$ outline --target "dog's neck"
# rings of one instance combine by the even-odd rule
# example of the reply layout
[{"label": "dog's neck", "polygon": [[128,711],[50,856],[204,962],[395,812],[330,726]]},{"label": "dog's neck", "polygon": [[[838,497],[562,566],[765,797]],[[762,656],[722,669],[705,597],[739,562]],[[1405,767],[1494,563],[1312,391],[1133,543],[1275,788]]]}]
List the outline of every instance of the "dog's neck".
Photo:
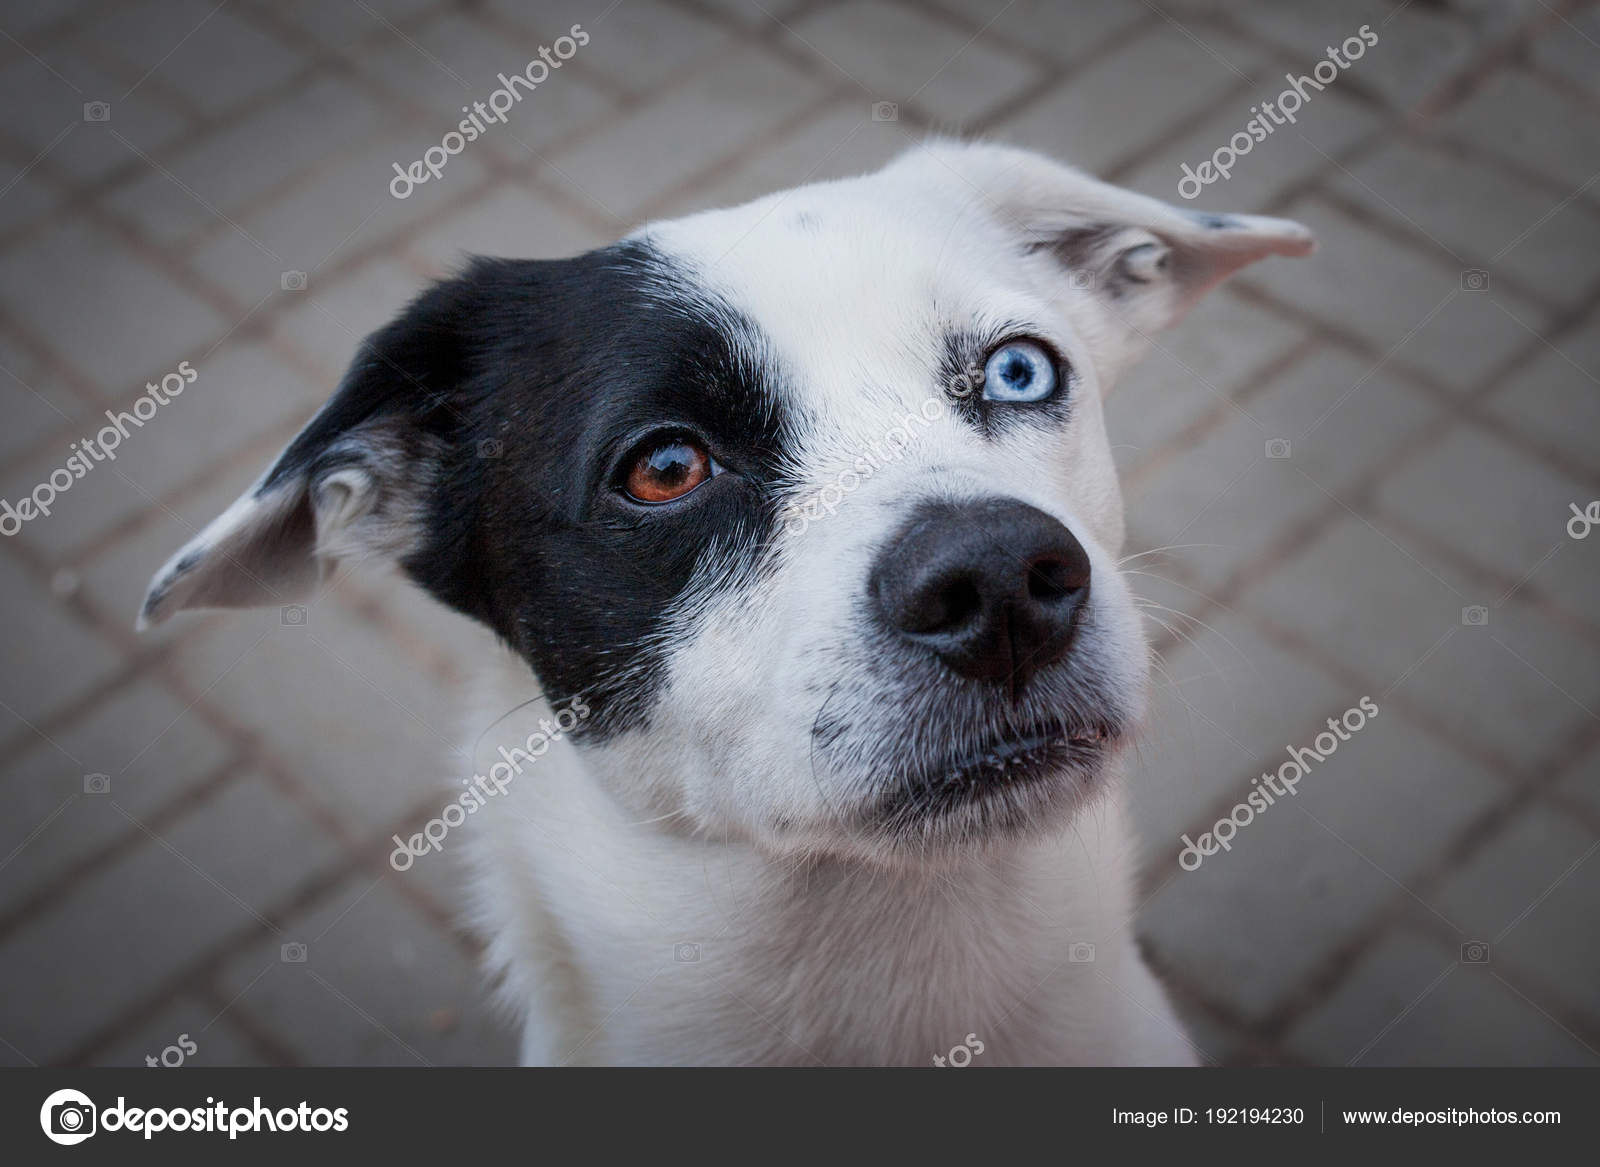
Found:
[{"label": "dog's neck", "polygon": [[527,1016],[522,1059],[529,1063],[925,1064],[976,1034],[989,1064],[1189,1060],[1183,1037],[1132,944],[1126,830],[1115,792],[1097,801],[1057,837],[990,850],[949,866],[893,870],[838,860],[783,861],[742,842],[678,837],[628,811],[601,788],[574,747],[562,742],[474,822],[478,918],[511,1002]]}]

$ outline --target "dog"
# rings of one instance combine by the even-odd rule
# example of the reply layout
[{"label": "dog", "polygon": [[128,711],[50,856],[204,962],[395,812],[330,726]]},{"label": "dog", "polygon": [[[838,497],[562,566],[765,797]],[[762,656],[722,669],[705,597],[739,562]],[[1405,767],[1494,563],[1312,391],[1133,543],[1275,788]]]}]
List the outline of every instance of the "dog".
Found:
[{"label": "dog", "polygon": [[474,915],[499,992],[520,1014],[524,1064],[1194,1064],[1197,1053],[1132,938],[1131,833],[1119,797],[1130,737],[1143,716],[1149,659],[1137,608],[1119,566],[1124,517],[1102,406],[1118,375],[1212,286],[1256,259],[1310,253],[1312,234],[1286,219],[1185,211],[1009,146],[932,139],[875,172],[644,226],[612,246],[563,260],[475,259],[365,340],[337,391],[258,482],[156,573],[140,616],[148,624],[187,608],[281,604],[310,593],[338,562],[377,559],[497,634],[506,651],[478,678],[480,716],[525,706],[545,719],[540,748],[506,752],[507,725],[484,735],[517,770],[472,825]]}]

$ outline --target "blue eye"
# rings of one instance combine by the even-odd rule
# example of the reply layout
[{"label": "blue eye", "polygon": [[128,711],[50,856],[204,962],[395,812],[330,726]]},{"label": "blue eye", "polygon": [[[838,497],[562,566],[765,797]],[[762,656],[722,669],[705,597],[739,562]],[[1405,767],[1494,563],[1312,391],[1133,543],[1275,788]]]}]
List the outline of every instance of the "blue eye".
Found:
[{"label": "blue eye", "polygon": [[1057,378],[1054,365],[1048,353],[1040,345],[1027,341],[1013,341],[1001,346],[990,355],[985,365],[983,397],[988,400],[1009,403],[1031,403],[1045,400],[1055,391]]}]

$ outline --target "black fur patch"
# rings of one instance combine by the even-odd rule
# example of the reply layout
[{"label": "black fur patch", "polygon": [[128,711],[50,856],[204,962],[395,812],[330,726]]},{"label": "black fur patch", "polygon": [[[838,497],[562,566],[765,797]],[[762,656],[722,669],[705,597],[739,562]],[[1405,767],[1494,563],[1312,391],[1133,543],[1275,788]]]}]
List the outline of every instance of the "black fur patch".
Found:
[{"label": "black fur patch", "polygon": [[[705,295],[691,276],[641,243],[625,243],[567,260],[476,260],[461,277],[436,285],[363,345],[335,398],[288,449],[262,489],[295,475],[318,476],[370,425],[383,431],[383,474],[416,473],[431,485],[421,505],[422,544],[403,561],[404,570],[442,602],[489,625],[528,661],[557,707],[580,692],[593,712],[578,732],[603,737],[646,721],[670,647],[658,640],[668,617],[695,579],[736,580],[753,576],[777,521],[774,489],[784,428],[773,368],[760,332],[739,314]],[[649,507],[631,501],[617,489],[632,454],[653,435],[693,435],[726,470],[673,504]]]}]

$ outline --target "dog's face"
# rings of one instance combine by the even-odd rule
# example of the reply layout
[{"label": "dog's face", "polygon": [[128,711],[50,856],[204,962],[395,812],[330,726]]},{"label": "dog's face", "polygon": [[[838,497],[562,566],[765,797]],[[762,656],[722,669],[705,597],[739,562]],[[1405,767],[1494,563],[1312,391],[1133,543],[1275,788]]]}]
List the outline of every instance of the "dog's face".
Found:
[{"label": "dog's face", "polygon": [[1022,151],[944,143],[918,149],[875,176],[797,189],[746,205],[647,227],[613,247],[559,262],[485,260],[428,292],[365,344],[336,395],[253,489],[157,573],[144,613],[154,621],[182,607],[288,603],[341,557],[390,557],[435,597],[494,628],[531,666],[555,706],[579,695],[591,712],[574,737],[596,779],[670,830],[752,840],[775,853],[841,852],[889,862],[947,853],[1064,822],[1140,712],[1146,655],[1134,606],[1118,568],[1122,510],[1102,413],[1102,395],[1126,364],[1216,281],[1263,255],[1308,252],[1310,234],[1284,220],[1193,214],[1111,187]]}]

